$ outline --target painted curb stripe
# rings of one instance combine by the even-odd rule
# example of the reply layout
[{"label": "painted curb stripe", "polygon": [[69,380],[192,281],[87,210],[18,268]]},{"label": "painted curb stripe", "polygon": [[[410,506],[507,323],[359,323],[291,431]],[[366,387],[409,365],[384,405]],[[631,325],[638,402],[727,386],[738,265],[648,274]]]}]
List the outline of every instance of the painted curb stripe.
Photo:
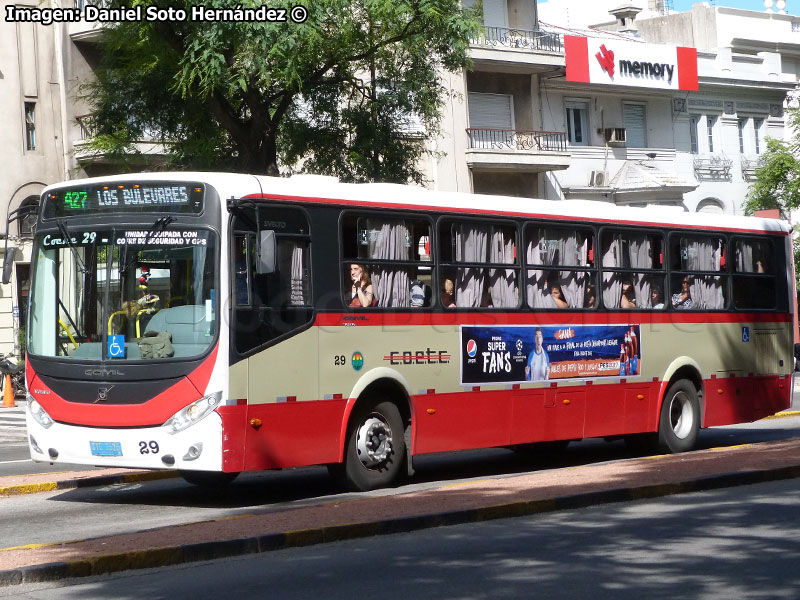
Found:
[{"label": "painted curb stripe", "polygon": [[150,471],[129,474],[89,477],[81,479],[65,480],[57,482],[45,482],[33,484],[20,484],[0,487],[0,497],[39,493],[43,492],[110,485],[124,483],[133,483],[175,478],[179,476],[176,471]]},{"label": "painted curb stripe", "polygon": [[684,482],[597,491],[551,499],[516,502],[480,508],[400,518],[370,523],[353,523],[313,529],[297,530],[248,538],[204,542],[188,545],[140,550],[67,562],[57,562],[30,566],[0,572],[0,587],[36,582],[42,582],[130,570],[169,566],[178,564],[216,559],[374,536],[410,532],[431,528],[560,511],[612,503],[649,499],[684,493],[707,491],[729,487],[789,479],[800,477],[800,464],[770,470],[748,471],[718,475]]}]

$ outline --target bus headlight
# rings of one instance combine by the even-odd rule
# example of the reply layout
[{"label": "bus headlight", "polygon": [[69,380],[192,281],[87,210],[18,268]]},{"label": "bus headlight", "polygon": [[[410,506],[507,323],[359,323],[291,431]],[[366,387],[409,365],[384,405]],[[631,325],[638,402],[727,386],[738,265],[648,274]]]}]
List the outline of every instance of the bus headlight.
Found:
[{"label": "bus headlight", "polygon": [[47,413],[39,403],[29,394],[27,395],[28,402],[28,408],[34,420],[46,429],[52,426],[54,422],[52,418]]},{"label": "bus headlight", "polygon": [[188,406],[182,409],[165,422],[162,426],[170,435],[181,431],[201,420],[211,412],[221,403],[222,393],[221,391],[206,396],[194,402]]}]

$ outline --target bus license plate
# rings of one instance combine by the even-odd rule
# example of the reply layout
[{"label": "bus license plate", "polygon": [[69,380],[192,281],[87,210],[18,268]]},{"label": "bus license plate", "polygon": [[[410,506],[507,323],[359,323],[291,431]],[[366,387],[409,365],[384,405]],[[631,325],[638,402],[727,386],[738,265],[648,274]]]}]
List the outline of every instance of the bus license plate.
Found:
[{"label": "bus license plate", "polygon": [[118,442],[98,442],[90,441],[91,454],[95,456],[110,457],[122,456],[121,444]]}]

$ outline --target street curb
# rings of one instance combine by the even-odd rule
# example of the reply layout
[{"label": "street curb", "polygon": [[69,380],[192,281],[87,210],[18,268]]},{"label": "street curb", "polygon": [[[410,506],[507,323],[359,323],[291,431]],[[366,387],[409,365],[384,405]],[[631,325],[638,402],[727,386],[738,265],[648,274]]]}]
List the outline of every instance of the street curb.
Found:
[{"label": "street curb", "polygon": [[44,482],[28,484],[18,484],[0,487],[0,497],[4,497],[37,493],[51,491],[93,487],[124,483],[132,483],[174,478],[179,475],[174,471],[149,471],[127,474],[107,475],[77,479],[71,479],[54,482]]},{"label": "street curb", "polygon": [[682,482],[658,484],[574,494],[558,498],[515,502],[485,507],[391,519],[377,522],[353,523],[234,539],[212,541],[169,547],[164,547],[99,556],[67,562],[56,562],[29,566],[0,572],[0,587],[29,583],[54,581],[66,578],[93,576],[121,571],[171,566],[178,564],[253,554],[353,539],[418,531],[424,529],[576,509],[605,504],[646,499],[796,478],[800,477],[800,464],[773,469],[738,472],[712,476]]}]

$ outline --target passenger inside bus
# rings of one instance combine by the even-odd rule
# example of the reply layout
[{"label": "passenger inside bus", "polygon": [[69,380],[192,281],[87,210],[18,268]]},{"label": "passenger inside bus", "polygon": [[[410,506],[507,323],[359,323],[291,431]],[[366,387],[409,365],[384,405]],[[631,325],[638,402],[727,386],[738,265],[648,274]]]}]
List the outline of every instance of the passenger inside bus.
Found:
[{"label": "passenger inside bus", "polygon": [[455,298],[455,289],[453,280],[445,277],[444,281],[443,288],[441,296],[441,300],[442,306],[449,308],[456,307]]},{"label": "passenger inside bus", "polygon": [[658,284],[653,284],[651,288],[651,308],[656,309],[664,309],[664,304],[663,291]]},{"label": "passenger inside bus", "polygon": [[549,278],[548,285],[550,292],[550,296],[553,308],[564,309],[569,308],[569,304],[565,299],[563,291],[557,276]]},{"label": "passenger inside bus", "polygon": [[377,305],[377,301],[374,294],[374,290],[368,270],[362,264],[353,263],[350,267],[350,278],[352,282],[349,306],[354,307],[368,307]]},{"label": "passenger inside bus", "polygon": [[587,287],[584,299],[584,308],[594,308],[596,303],[596,289],[594,284],[589,284]]},{"label": "passenger inside bus", "polygon": [[693,301],[691,295],[690,287],[693,279],[687,275],[682,278],[681,285],[681,292],[672,295],[671,302],[673,307],[680,310],[693,308]]},{"label": "passenger inside bus", "polygon": [[631,279],[627,278],[623,281],[620,302],[620,308],[625,309],[633,309],[637,308],[637,303],[635,295],[635,290]]}]

